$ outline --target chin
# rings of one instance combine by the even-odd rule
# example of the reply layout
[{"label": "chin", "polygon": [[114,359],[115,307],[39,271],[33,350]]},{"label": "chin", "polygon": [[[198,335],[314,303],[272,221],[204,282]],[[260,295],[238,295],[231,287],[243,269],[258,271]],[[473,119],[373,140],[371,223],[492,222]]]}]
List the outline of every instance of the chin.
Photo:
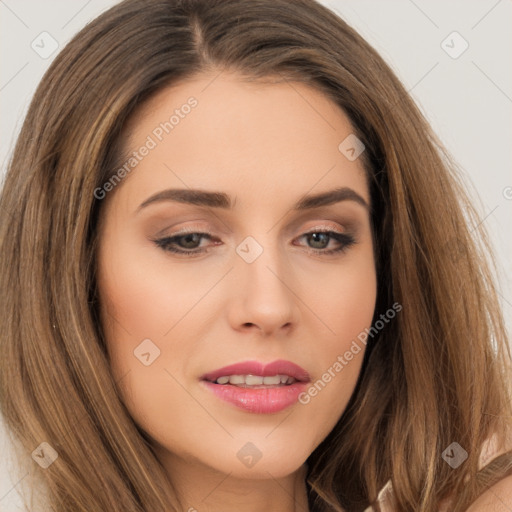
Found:
[{"label": "chin", "polygon": [[222,473],[229,473],[231,477],[235,478],[251,480],[263,480],[284,478],[291,475],[299,470],[304,463],[301,461],[283,461],[279,464],[275,464],[274,460],[264,462],[262,458],[251,468],[246,468],[241,464],[229,464]]}]

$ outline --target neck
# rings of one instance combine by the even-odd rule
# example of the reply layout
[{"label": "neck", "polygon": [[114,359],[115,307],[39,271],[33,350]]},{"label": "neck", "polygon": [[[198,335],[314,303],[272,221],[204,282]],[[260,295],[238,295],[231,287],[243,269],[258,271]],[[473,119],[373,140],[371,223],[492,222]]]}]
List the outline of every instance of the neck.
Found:
[{"label": "neck", "polygon": [[197,461],[186,460],[167,453],[164,459],[160,457],[179,499],[181,512],[237,512],[241,511],[250,512],[309,512],[306,483],[305,483],[307,468],[305,464],[292,474],[277,478],[266,472],[267,476],[256,478],[241,478],[229,473],[222,473]]}]

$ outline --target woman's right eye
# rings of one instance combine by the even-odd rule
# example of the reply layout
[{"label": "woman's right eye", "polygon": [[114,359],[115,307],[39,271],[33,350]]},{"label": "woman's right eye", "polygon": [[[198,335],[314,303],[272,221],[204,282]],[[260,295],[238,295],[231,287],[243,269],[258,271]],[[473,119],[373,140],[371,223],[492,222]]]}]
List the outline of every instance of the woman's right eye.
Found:
[{"label": "woman's right eye", "polygon": [[211,240],[213,238],[210,233],[192,232],[170,236],[160,239],[154,240],[154,243],[159,247],[166,251],[178,254],[188,255],[192,255],[206,252],[206,249],[202,248],[198,248],[198,243],[204,238]]}]

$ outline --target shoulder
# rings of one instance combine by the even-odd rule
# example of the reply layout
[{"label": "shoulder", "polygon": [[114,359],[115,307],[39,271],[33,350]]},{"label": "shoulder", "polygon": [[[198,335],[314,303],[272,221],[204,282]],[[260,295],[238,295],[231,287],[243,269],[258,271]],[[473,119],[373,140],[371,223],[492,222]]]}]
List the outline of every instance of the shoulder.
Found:
[{"label": "shoulder", "polygon": [[[512,510],[512,475],[509,475],[499,481],[487,490],[473,502],[466,512],[482,512],[486,511],[495,512],[506,512]],[[499,446],[496,435],[492,435],[483,445],[479,463],[479,469],[481,469],[496,457],[508,451],[512,450],[512,432],[509,432],[510,436],[504,445]]]},{"label": "shoulder", "polygon": [[512,475],[510,475],[501,480],[487,490],[468,508],[466,512],[504,512],[512,510]]},{"label": "shoulder", "polygon": [[[496,483],[475,500],[465,512],[512,512],[512,475],[509,475]],[[511,436],[505,446],[499,445],[497,436],[493,435],[484,442],[481,450],[479,462],[479,469],[481,469],[499,455],[512,450],[512,431]],[[396,508],[391,480],[390,479],[378,494],[377,501],[381,508],[381,512],[394,512]],[[453,502],[456,498],[453,496],[441,502],[439,512],[448,512]],[[363,512],[374,512],[375,509],[370,506]]]}]

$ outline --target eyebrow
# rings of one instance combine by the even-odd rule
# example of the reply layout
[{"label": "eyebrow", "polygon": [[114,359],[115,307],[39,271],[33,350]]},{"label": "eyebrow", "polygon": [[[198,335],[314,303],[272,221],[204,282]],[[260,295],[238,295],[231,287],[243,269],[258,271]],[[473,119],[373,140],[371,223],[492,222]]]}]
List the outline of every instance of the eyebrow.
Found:
[{"label": "eyebrow", "polygon": [[[234,207],[234,203],[226,193],[214,191],[207,191],[196,189],[167,189],[156,193],[148,198],[138,206],[137,212],[151,204],[166,201],[172,201],[194,205],[214,208],[231,209]],[[292,208],[297,211],[312,209],[330,205],[343,201],[353,201],[370,210],[370,207],[366,200],[354,190],[348,187],[342,187],[316,194],[303,196]]]}]

